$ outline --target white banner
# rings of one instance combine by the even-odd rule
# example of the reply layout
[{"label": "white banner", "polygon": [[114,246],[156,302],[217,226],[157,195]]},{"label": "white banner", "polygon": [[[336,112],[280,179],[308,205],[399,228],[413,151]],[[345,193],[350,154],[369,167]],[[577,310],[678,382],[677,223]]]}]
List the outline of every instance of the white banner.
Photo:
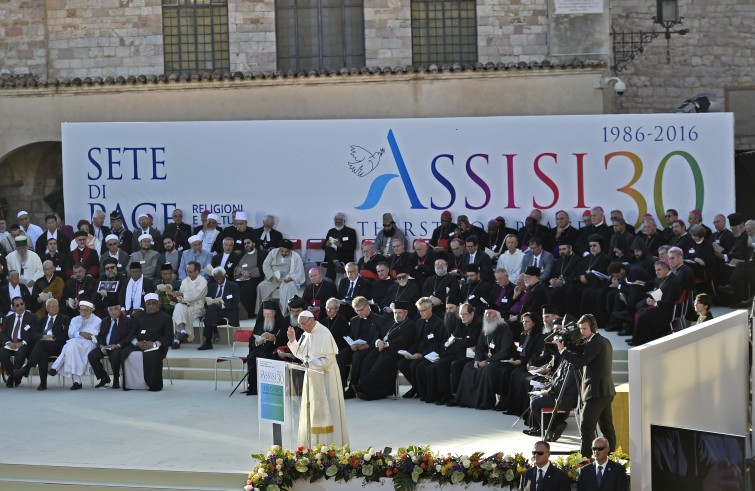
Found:
[{"label": "white banner", "polygon": [[251,226],[259,227],[265,214],[276,215],[279,230],[292,239],[323,238],[336,212],[344,212],[361,238],[373,238],[382,227],[382,213],[391,212],[398,226],[410,236],[429,237],[445,209],[481,224],[500,215],[514,228],[535,208],[542,210],[546,222],[553,225],[555,212],[566,209],[576,227],[583,211],[594,206],[623,210],[628,223],[635,223],[648,211],[662,221],[665,208],[677,208],[684,219],[690,210],[702,209],[704,221],[710,224],[715,214],[734,212],[733,115],[729,113],[671,114],[354,120],[122,123],[67,123],[62,126],[65,205],[68,224],[90,216],[95,209],[122,211],[128,227],[134,229],[139,213],[151,213],[161,231],[176,206],[184,211],[184,220],[196,226],[204,209],[220,214],[223,226],[229,226],[231,211],[241,208],[249,213]]}]

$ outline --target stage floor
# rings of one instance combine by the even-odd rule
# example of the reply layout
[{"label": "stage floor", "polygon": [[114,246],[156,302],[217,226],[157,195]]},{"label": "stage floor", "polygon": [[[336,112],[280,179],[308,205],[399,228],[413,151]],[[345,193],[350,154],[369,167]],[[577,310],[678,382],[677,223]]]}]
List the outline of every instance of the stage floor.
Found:
[{"label": "stage floor", "polygon": [[[228,398],[232,386],[226,381],[215,391],[213,381],[191,380],[176,380],[159,393],[90,388],[88,378],[84,380],[84,390],[76,391],[58,387],[55,377],[48,380],[48,390],[42,393],[27,385],[12,389],[1,388],[6,423],[2,431],[2,440],[15,443],[6,447],[1,461],[6,464],[85,466],[156,470],[225,472],[245,474],[253,468],[252,453],[265,452],[272,443],[271,425],[265,423],[260,427],[257,416],[257,397],[238,394]],[[416,445],[429,444],[438,451],[463,454],[475,451],[512,453],[529,451],[536,439],[522,434],[524,427],[520,421],[512,430],[515,417],[492,411],[441,407],[416,400],[389,400],[364,402],[360,400],[346,400],[351,447],[356,448]],[[570,418],[569,427],[558,443],[553,444],[553,450],[570,450],[579,448],[578,432],[574,420]]]}]

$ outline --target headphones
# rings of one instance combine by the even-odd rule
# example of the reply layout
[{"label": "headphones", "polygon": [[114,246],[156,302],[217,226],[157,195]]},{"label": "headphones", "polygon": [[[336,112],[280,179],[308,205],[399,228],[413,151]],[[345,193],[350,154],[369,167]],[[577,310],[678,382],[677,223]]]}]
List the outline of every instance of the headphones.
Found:
[{"label": "headphones", "polygon": [[590,331],[595,334],[598,330],[597,322],[595,318],[592,314],[585,314],[580,318],[579,322],[580,324],[586,322],[588,323],[590,327]]}]

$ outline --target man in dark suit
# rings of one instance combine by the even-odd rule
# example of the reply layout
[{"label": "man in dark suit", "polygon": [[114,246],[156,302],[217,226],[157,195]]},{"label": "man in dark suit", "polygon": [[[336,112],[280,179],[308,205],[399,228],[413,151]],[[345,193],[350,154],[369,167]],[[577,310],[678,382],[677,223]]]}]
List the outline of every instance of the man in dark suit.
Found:
[{"label": "man in dark suit", "polygon": [[535,464],[522,475],[519,488],[520,491],[569,491],[571,488],[571,482],[566,473],[557,468],[549,462],[550,450],[550,445],[544,441],[537,441],[532,452]]},{"label": "man in dark suit", "polygon": [[56,239],[59,251],[69,251],[70,247],[70,239],[58,230],[59,223],[56,214],[48,214],[46,217],[47,230],[41,234],[34,245],[34,250],[41,258],[45,253],[47,249],[47,244],[50,239]]},{"label": "man in dark suit", "polygon": [[28,376],[31,368],[37,365],[40,378],[40,383],[36,390],[46,390],[49,358],[53,356],[58,356],[67,340],[70,317],[59,313],[60,307],[59,303],[56,299],[52,298],[47,300],[45,304],[47,315],[41,317],[36,321],[32,337],[33,347],[28,360],[22,368],[14,370],[14,375],[23,377]]},{"label": "man in dark suit", "polygon": [[346,277],[342,278],[338,286],[338,291],[337,298],[342,301],[342,315],[349,319],[355,315],[351,305],[352,300],[357,297],[362,296],[372,300],[371,283],[369,279],[360,276],[357,264],[352,262],[346,264],[345,268],[346,272]]},{"label": "man in dark suit", "polygon": [[3,346],[0,350],[0,364],[2,364],[3,370],[8,376],[6,385],[10,388],[20,385],[21,377],[14,374],[14,370],[22,367],[24,362],[31,352],[33,345],[33,334],[32,327],[36,322],[36,318],[32,312],[26,309],[24,300],[20,297],[14,297],[11,303],[13,312],[4,318],[2,334],[0,332],[0,342]]},{"label": "man in dark suit", "polygon": [[119,303],[125,310],[128,315],[132,315],[133,311],[137,309],[144,310],[145,306],[144,299],[146,294],[155,292],[155,288],[154,284],[150,278],[145,277],[142,273],[142,268],[140,263],[135,261],[130,264],[129,269],[130,278],[127,282],[124,278],[126,284],[125,288],[119,291]]},{"label": "man in dark suit", "polygon": [[100,388],[110,383],[111,379],[102,365],[102,359],[108,356],[112,369],[114,382],[112,388],[116,389],[120,388],[120,355],[119,351],[128,341],[128,334],[130,330],[130,318],[121,310],[121,306],[118,300],[110,299],[107,305],[107,311],[108,315],[103,318],[97,340],[98,347],[88,352],[88,360],[96,377],[100,381],[95,387]]},{"label": "man in dark suit", "polygon": [[182,248],[187,249],[189,248],[188,239],[193,234],[191,226],[183,221],[183,210],[176,208],[172,213],[173,222],[166,225],[165,230],[163,234],[163,238],[168,237],[172,238],[176,245],[175,244],[176,249]]},{"label": "man in dark suit", "polygon": [[[120,350],[121,354],[120,361],[124,365],[130,354],[138,350],[142,351],[143,357],[142,361],[144,380],[150,391],[159,391],[163,389],[162,370],[162,362],[173,339],[173,326],[171,316],[159,310],[159,297],[154,293],[145,295],[146,313],[133,319],[132,327],[127,339],[126,345]],[[127,381],[124,376],[123,390],[128,390]]]},{"label": "man in dark suit", "polygon": [[578,491],[626,491],[628,488],[627,483],[626,470],[624,466],[607,458],[611,450],[607,438],[599,437],[592,441],[592,447],[594,458],[590,464],[583,466],[577,481],[577,487]]},{"label": "man in dark suit", "polygon": [[479,238],[475,235],[470,235],[465,240],[466,252],[463,254],[461,262],[462,268],[467,265],[473,264],[478,265],[481,279],[487,283],[494,281],[492,263],[491,258],[483,251],[479,250]]},{"label": "man in dark suit", "polygon": [[576,368],[583,368],[582,383],[582,405],[580,427],[582,455],[591,455],[591,442],[596,438],[596,425],[600,424],[601,432],[607,439],[611,448],[615,448],[616,442],[616,437],[613,424],[611,403],[615,395],[614,385],[612,379],[612,346],[609,340],[597,333],[597,322],[591,314],[585,314],[578,320],[582,337],[585,341],[583,352],[566,349],[561,341],[555,340],[559,352],[565,360],[569,362]]},{"label": "man in dark suit", "polygon": [[208,303],[205,313],[203,336],[205,341],[197,350],[205,350],[212,349],[212,344],[213,340],[219,340],[219,335],[217,327],[221,319],[226,319],[229,325],[239,327],[239,319],[240,291],[238,286],[235,282],[228,280],[225,269],[221,267],[215,267],[213,270],[213,275],[215,282],[208,287],[208,297],[214,299],[212,303]]}]

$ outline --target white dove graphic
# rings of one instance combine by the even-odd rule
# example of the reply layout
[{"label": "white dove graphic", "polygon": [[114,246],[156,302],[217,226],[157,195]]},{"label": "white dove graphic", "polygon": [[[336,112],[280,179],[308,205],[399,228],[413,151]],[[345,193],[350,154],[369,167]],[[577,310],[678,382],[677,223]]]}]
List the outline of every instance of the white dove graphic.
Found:
[{"label": "white dove graphic", "polygon": [[379,164],[381,158],[385,151],[384,147],[378,151],[373,153],[363,147],[355,145],[350,145],[350,152],[353,162],[348,162],[349,167],[353,173],[360,177],[364,177],[373,171]]}]

